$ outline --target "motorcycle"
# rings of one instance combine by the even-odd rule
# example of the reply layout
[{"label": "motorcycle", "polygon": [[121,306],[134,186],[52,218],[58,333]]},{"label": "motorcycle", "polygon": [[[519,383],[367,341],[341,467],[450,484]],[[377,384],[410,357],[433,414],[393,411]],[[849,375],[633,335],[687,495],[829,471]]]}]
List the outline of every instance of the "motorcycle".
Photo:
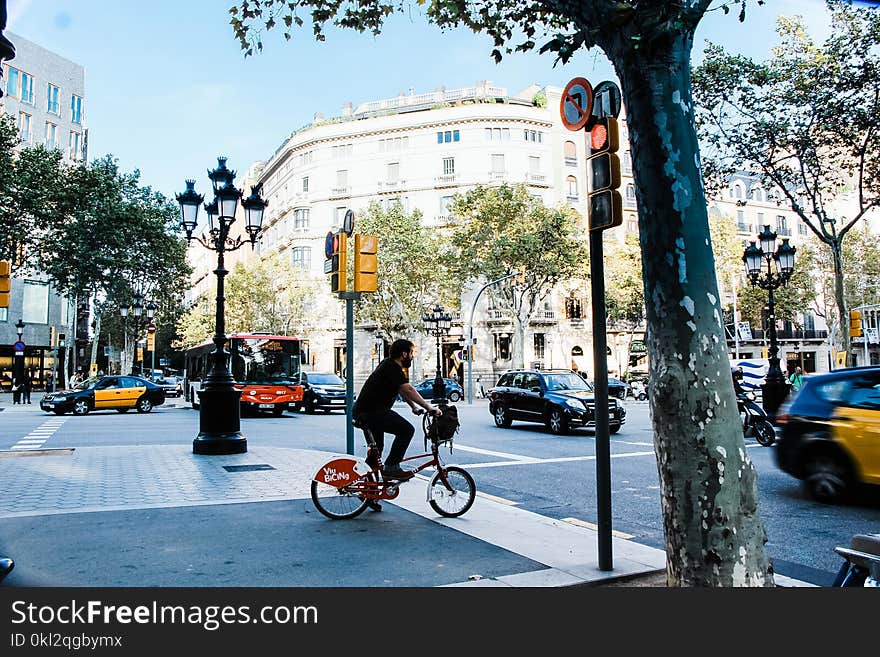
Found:
[{"label": "motorcycle", "polygon": [[748,392],[737,396],[738,409],[742,418],[744,437],[753,437],[761,445],[767,447],[772,446],[776,439],[775,430],[766,413],[755,401],[755,393]]},{"label": "motorcycle", "polygon": [[646,385],[640,381],[633,381],[630,385],[631,390],[631,394],[635,400],[640,401],[644,401],[648,399],[647,389]]},{"label": "motorcycle", "polygon": [[844,560],[831,587],[880,587],[880,534],[857,534],[852,537],[850,547],[835,547],[834,549]]}]

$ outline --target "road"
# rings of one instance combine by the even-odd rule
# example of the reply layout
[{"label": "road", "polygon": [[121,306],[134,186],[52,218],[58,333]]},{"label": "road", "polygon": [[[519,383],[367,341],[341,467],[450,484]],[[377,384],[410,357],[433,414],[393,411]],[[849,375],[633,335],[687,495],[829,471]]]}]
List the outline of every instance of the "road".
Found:
[{"label": "road", "polygon": [[[465,465],[473,474],[480,491],[539,514],[572,522],[596,523],[595,442],[591,433],[580,428],[567,436],[553,436],[542,426],[517,422],[509,429],[496,428],[483,399],[470,406],[459,404],[462,431],[455,442],[452,454],[442,452],[447,462]],[[880,531],[880,496],[873,495],[849,506],[829,506],[816,503],[805,497],[799,482],[777,470],[770,449],[747,440],[748,451],[758,471],[760,511],[768,536],[767,548],[777,572],[820,585],[830,584],[840,561],[832,548],[847,543],[854,532]],[[0,449],[25,446],[53,448],[91,446],[169,444],[190,444],[198,431],[198,413],[184,406],[182,401],[175,400],[149,414],[101,412],[82,417],[45,415],[37,408],[0,413]],[[647,403],[628,402],[628,423],[611,439],[613,530],[630,536],[633,541],[660,548],[664,548],[658,479]],[[289,413],[282,417],[244,417],[241,425],[250,445],[283,446],[345,453],[344,415],[340,413],[308,415]],[[418,431],[408,453],[412,455],[420,452],[422,434]],[[403,404],[399,411],[418,423]],[[362,453],[360,436],[356,434],[356,453]]]}]

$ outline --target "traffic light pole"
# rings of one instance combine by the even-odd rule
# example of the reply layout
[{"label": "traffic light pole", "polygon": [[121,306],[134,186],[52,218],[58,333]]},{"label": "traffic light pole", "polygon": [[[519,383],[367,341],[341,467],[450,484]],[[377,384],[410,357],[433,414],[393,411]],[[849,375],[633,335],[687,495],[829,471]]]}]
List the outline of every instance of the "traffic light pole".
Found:
[{"label": "traffic light pole", "polygon": [[353,327],[354,323],[353,302],[361,299],[361,292],[339,292],[338,297],[345,300],[346,308],[346,369],[345,373],[346,387],[346,446],[347,454],[354,455],[354,437],[353,414],[354,388],[354,346]]}]

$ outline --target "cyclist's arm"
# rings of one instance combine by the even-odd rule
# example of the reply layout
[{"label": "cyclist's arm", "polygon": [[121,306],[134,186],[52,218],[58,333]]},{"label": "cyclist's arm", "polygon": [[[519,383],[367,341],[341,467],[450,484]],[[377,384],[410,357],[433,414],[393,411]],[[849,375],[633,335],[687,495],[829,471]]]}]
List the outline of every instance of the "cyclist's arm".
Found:
[{"label": "cyclist's arm", "polygon": [[407,382],[400,386],[398,392],[403,400],[406,401],[414,413],[418,413],[419,407],[432,414],[439,412],[439,409],[425,400],[411,384]]}]

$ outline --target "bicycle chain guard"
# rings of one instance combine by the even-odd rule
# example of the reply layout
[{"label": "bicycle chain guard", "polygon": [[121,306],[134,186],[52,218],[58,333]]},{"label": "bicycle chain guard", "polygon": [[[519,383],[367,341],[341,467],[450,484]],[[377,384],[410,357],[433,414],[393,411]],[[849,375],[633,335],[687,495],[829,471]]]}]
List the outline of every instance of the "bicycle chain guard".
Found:
[{"label": "bicycle chain guard", "polygon": [[371,471],[368,465],[362,460],[349,457],[341,457],[330,461],[322,466],[313,478],[315,481],[339,488],[345,487]]}]

